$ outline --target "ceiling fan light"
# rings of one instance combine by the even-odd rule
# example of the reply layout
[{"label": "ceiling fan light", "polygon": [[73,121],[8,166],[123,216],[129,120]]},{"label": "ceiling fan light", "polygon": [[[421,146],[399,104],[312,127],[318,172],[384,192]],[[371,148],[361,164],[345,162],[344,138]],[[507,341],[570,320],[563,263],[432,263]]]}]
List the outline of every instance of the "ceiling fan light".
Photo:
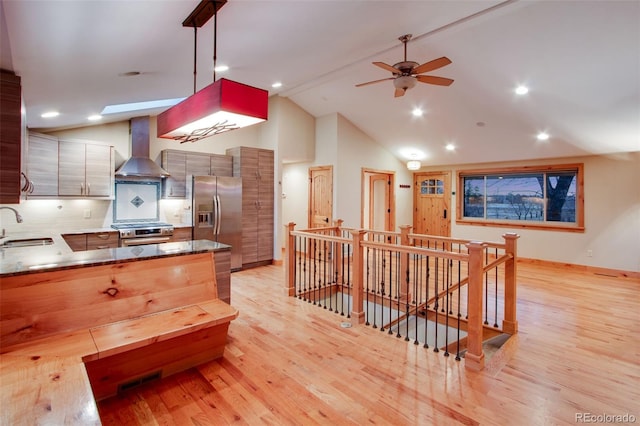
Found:
[{"label": "ceiling fan light", "polygon": [[406,165],[408,170],[419,170],[421,167],[421,162],[417,160],[409,160]]},{"label": "ceiling fan light", "polygon": [[416,79],[410,76],[400,76],[396,78],[395,78],[393,82],[395,88],[398,89],[407,90],[413,88],[416,84]]}]

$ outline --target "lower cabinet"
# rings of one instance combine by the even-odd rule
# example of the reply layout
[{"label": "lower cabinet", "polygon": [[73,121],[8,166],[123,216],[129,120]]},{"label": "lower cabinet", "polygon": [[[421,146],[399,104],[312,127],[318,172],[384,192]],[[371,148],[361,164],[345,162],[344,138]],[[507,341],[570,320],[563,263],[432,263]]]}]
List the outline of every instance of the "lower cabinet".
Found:
[{"label": "lower cabinet", "polygon": [[70,234],[63,234],[62,236],[65,241],[73,251],[82,251],[109,248],[118,248],[119,237],[117,232],[102,232],[100,233]]},{"label": "lower cabinet", "polygon": [[182,227],[178,228],[174,228],[173,234],[171,240],[171,242],[178,242],[191,241],[192,239],[192,228],[190,227]]}]

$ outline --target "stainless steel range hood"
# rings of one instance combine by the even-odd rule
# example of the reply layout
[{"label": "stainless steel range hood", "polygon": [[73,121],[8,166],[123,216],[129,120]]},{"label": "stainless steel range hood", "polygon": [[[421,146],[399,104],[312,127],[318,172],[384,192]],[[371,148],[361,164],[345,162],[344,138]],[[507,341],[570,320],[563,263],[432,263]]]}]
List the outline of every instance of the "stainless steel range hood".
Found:
[{"label": "stainless steel range hood", "polygon": [[136,177],[163,178],[171,175],[150,159],[149,154],[150,139],[149,134],[149,116],[139,117],[130,119],[131,147],[131,156],[115,173],[115,177]]}]

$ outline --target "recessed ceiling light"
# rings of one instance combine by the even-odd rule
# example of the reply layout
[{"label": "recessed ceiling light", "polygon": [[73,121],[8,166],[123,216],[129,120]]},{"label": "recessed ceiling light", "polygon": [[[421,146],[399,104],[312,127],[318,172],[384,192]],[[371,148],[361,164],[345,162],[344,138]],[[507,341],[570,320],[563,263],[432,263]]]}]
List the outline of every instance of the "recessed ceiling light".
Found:
[{"label": "recessed ceiling light", "polygon": [[417,107],[412,110],[412,115],[418,117],[422,116],[424,112],[423,111],[421,108]]},{"label": "recessed ceiling light", "polygon": [[222,72],[227,71],[229,70],[229,66],[225,65],[219,65],[214,68],[214,70],[217,72]]},{"label": "recessed ceiling light", "polygon": [[527,94],[529,90],[528,87],[527,87],[523,85],[518,85],[520,86],[517,86],[515,90],[514,90],[517,95],[523,95]]},{"label": "recessed ceiling light", "polygon": [[272,84],[272,88],[278,88],[282,87],[282,83],[280,82],[276,82]]},{"label": "recessed ceiling light", "polygon": [[86,118],[90,121],[97,121],[102,119],[102,116],[98,114],[95,114],[88,117]]},{"label": "recessed ceiling light", "polygon": [[59,112],[55,111],[51,111],[41,114],[42,119],[43,118],[51,118],[59,116]]},{"label": "recessed ceiling light", "polygon": [[537,134],[537,139],[541,141],[545,141],[549,139],[549,134],[545,132],[541,132]]},{"label": "recessed ceiling light", "polygon": [[455,149],[455,145],[452,143],[448,143],[450,144],[447,144],[445,148],[446,148],[446,150],[450,151],[454,151]]}]

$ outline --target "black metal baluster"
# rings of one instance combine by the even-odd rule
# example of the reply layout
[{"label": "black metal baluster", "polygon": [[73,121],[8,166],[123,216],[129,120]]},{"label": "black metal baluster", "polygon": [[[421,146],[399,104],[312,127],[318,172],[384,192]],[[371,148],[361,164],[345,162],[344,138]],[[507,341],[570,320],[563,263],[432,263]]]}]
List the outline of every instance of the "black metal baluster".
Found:
[{"label": "black metal baluster", "polygon": [[418,272],[419,268],[419,263],[420,256],[416,254],[412,254],[414,274],[413,279],[413,304],[415,312],[415,334],[414,345],[418,345],[418,325],[419,319],[418,302],[421,298],[421,291],[418,284],[420,281],[420,277]]},{"label": "black metal baluster", "polygon": [[[350,314],[351,310],[351,282],[352,284],[350,266],[351,266],[349,249],[350,245],[342,243],[343,257],[342,256],[343,261],[343,272],[344,270],[344,265],[346,261],[347,269],[346,279],[347,285],[347,318],[351,318]],[[344,255],[345,247],[347,252],[346,256]],[[367,265],[369,263],[367,257]],[[345,275],[343,273],[343,280]]]},{"label": "black metal baluster", "polygon": [[300,300],[303,294],[302,285],[303,281],[300,276],[301,267],[300,269],[301,261],[301,257],[297,249],[298,244],[300,236],[294,236],[294,248],[293,246],[294,253],[294,274],[296,292]]},{"label": "black metal baluster", "polygon": [[437,255],[435,258],[435,271],[434,290],[435,304],[434,302],[435,320],[435,335],[434,352],[439,352],[438,343],[438,309],[439,305],[438,288],[439,266],[439,258]]},{"label": "black metal baluster", "polygon": [[[324,296],[323,297],[323,309],[327,310],[327,282],[326,278],[327,260],[326,241],[322,240],[321,262],[320,266],[322,271],[321,275],[323,292]],[[331,303],[331,295],[329,295],[329,303]]]},{"label": "black metal baluster", "polygon": [[[389,327],[388,334],[391,335],[392,333],[392,304],[393,282],[394,282],[393,277],[393,255],[390,249],[389,252],[389,287],[388,291],[389,301]],[[396,290],[397,292],[398,283],[396,279]]]},{"label": "black metal baluster", "polygon": [[320,294],[319,293],[317,278],[317,240],[313,239],[313,248],[312,252],[313,258],[313,282],[314,288],[313,286],[314,291],[313,292],[314,296],[313,303],[315,306],[318,302]]},{"label": "black metal baluster", "polygon": [[429,264],[430,260],[430,256],[425,256],[426,260],[425,266],[426,270],[426,274],[424,284],[425,282],[425,321],[424,342],[423,346],[425,349],[429,349],[428,340],[428,311],[429,307],[428,303],[429,297],[429,290],[430,270],[430,266]]},{"label": "black metal baluster", "polygon": [[375,265],[374,259],[370,257],[370,250],[368,246],[366,249],[366,260],[367,258],[366,267],[366,292],[365,315],[365,325],[370,325],[369,316],[369,297],[370,287],[371,271],[371,267]]},{"label": "black metal baluster", "polygon": [[[446,290],[447,288],[446,297],[446,304],[450,311],[450,270],[450,259],[442,259],[445,261],[447,266],[446,271],[447,275],[445,280],[446,282]],[[445,316],[445,351],[444,356],[447,357],[449,356],[449,317],[450,312]]]},{"label": "black metal baluster", "polygon": [[457,303],[458,307],[457,308],[457,345],[455,361],[460,361],[460,328],[461,310],[460,312],[461,304],[461,290],[460,286],[461,274],[461,262],[462,261],[458,260],[458,288],[457,295],[458,293]]},{"label": "black metal baluster", "polygon": [[377,316],[377,311],[376,307],[377,303],[377,299],[375,295],[377,294],[378,278],[377,254],[377,249],[373,249],[374,270],[373,279],[372,281],[375,288],[371,290],[373,290],[374,303],[373,318],[373,329],[377,328],[376,318]]},{"label": "black metal baluster", "polygon": [[409,334],[409,321],[410,323],[409,311],[410,305],[409,294],[408,294],[410,286],[410,260],[409,253],[406,253],[407,258],[406,281],[406,287],[407,293],[405,296],[405,317],[406,326],[405,341],[410,341]]}]

